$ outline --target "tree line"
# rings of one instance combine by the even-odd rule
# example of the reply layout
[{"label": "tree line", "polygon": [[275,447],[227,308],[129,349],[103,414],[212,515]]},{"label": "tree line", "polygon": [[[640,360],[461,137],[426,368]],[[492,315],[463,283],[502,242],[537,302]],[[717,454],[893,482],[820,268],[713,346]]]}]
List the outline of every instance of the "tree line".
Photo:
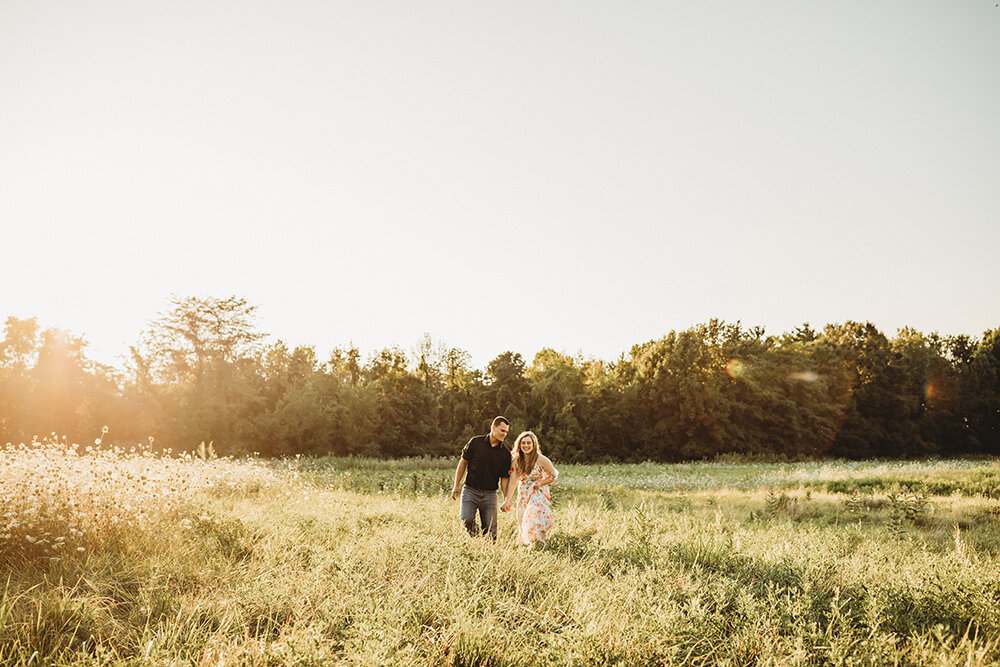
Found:
[{"label": "tree line", "polygon": [[1000,327],[977,337],[928,335],[906,327],[890,338],[870,323],[844,322],[814,330],[807,324],[779,336],[717,319],[640,344],[611,362],[543,349],[528,363],[519,353],[503,352],[482,369],[473,368],[467,351],[435,343],[427,334],[408,352],[392,346],[364,357],[356,346],[338,347],[321,359],[314,347],[271,342],[256,328],[253,305],[241,298],[188,298],[177,298],[139,337],[122,369],[88,359],[85,339],[60,329],[41,329],[35,319],[7,318],[0,347],[0,436],[6,442],[26,442],[39,435],[88,444],[108,425],[112,441],[188,451],[205,441],[221,454],[266,456],[319,455],[390,457],[456,455],[469,436],[484,432],[495,414],[509,417],[513,431],[535,430],[547,454],[567,462],[676,461],[726,456],[871,458],[1000,454]]}]

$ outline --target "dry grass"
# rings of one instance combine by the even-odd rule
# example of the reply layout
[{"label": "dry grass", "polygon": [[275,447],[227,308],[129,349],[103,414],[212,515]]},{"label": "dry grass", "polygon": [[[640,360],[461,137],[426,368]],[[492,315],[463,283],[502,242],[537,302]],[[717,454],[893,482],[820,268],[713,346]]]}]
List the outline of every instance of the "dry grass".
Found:
[{"label": "dry grass", "polygon": [[[86,451],[48,442],[3,450],[0,495],[6,528],[0,549],[7,578],[0,602],[0,660],[5,664],[103,665],[122,664],[199,665],[440,664],[463,665],[596,664],[869,664],[988,665],[1000,661],[1000,591],[996,500],[960,496],[932,497],[922,515],[899,519],[885,494],[873,493],[866,504],[850,506],[847,495],[800,486],[740,488],[692,482],[693,490],[645,488],[610,468],[608,493],[583,488],[572,467],[562,471],[566,484],[554,492],[559,530],[544,551],[515,548],[511,515],[502,515],[499,542],[467,539],[457,519],[457,506],[432,484],[442,467],[399,466],[396,483],[381,467],[358,461],[347,489],[316,461],[269,466],[256,461],[206,460],[109,449]],[[684,470],[649,471],[676,481]]]}]

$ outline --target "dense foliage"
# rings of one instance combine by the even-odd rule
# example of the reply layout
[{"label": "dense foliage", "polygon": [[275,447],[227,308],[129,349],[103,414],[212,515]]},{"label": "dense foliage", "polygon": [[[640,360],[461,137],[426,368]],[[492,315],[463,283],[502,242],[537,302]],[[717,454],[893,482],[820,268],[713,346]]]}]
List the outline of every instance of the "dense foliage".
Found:
[{"label": "dense foliage", "polygon": [[0,438],[18,443],[52,431],[86,443],[110,424],[115,442],[153,442],[156,449],[190,450],[205,441],[222,454],[375,456],[454,455],[469,436],[484,431],[493,415],[503,414],[512,420],[512,430],[534,429],[547,452],[564,461],[676,461],[728,455],[803,458],[830,456],[854,458],[1000,453],[1000,328],[977,337],[928,334],[905,328],[891,339],[869,323],[846,322],[815,331],[807,325],[779,336],[716,320],[637,345],[613,363],[542,349],[529,364],[518,354],[504,351],[481,370],[472,367],[466,351],[435,344],[428,335],[409,353],[394,346],[364,358],[357,347],[338,348],[322,359],[313,347],[289,347],[281,341],[268,343],[254,323],[254,306],[234,296],[226,299],[177,298],[139,339],[124,370],[88,360],[84,339],[59,329],[40,330],[36,320],[8,317],[0,345]]}]

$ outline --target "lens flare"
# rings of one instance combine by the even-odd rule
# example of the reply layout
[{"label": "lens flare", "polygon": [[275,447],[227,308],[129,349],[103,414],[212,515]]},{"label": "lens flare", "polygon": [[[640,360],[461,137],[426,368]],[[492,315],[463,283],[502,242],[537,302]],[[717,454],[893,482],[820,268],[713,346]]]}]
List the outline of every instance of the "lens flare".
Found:
[{"label": "lens flare", "polygon": [[726,372],[731,378],[735,379],[744,375],[746,371],[745,366],[741,360],[733,357],[726,365]]},{"label": "lens flare", "polygon": [[932,379],[927,381],[924,386],[924,396],[925,404],[931,407],[936,407],[948,399],[947,385],[938,381]]},{"label": "lens flare", "polygon": [[789,374],[789,379],[806,382],[815,382],[819,380],[819,375],[814,371],[801,371]]}]

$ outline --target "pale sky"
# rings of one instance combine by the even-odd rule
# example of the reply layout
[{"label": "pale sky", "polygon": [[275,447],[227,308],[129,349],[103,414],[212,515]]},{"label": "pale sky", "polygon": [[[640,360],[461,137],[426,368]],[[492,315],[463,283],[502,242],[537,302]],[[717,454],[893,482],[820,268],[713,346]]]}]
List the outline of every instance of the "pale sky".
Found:
[{"label": "pale sky", "polygon": [[994,0],[511,2],[252,1],[57,2],[0,0],[0,316],[32,317],[87,337],[93,358],[114,363],[173,295],[243,296],[258,307],[260,329],[293,345],[314,345],[321,356],[353,341],[366,356],[391,344],[410,351],[425,331],[439,342],[467,350],[479,369],[504,350],[522,353],[528,363],[544,346],[612,361],[638,343],[718,317],[780,333],[800,325],[870,319],[891,337],[899,327],[976,335],[1000,325],[1000,14]]}]

